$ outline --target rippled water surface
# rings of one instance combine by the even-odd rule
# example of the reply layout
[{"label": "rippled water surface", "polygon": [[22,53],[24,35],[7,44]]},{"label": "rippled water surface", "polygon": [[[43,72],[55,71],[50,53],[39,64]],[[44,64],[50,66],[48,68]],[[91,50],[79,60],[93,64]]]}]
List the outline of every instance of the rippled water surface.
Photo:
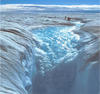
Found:
[{"label": "rippled water surface", "polygon": [[79,22],[74,23],[77,25],[73,26],[59,26],[59,27],[57,26],[40,28],[32,31],[37,40],[41,41],[39,42],[41,43],[39,48],[43,50],[42,51],[46,53],[46,57],[47,57],[45,61],[47,61],[47,65],[48,69],[52,68],[51,69],[55,67],[54,65],[55,65],[61,62],[61,60],[63,60],[65,58],[69,61],[74,59],[78,54],[78,51],[76,47],[78,43],[79,39],[80,41],[80,37],[77,33],[76,35],[73,30],[79,29],[79,27],[83,24]]}]

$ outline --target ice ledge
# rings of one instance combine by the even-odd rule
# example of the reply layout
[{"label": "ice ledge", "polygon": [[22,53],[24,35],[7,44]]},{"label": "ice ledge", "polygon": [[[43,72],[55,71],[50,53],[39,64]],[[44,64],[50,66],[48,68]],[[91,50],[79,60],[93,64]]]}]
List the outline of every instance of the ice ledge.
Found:
[{"label": "ice ledge", "polygon": [[100,21],[98,20],[93,20],[95,21],[91,21],[87,23],[82,27],[81,26],[81,30],[83,30],[93,34],[99,37],[100,39]]},{"label": "ice ledge", "polygon": [[34,50],[35,42],[31,33],[24,29],[20,26],[18,24],[12,23],[7,23],[3,22],[1,25],[0,30],[0,94],[28,94],[28,92],[30,92],[32,82],[31,84],[31,81],[33,76],[31,75],[35,75],[36,71],[36,70],[33,52],[34,52]]}]

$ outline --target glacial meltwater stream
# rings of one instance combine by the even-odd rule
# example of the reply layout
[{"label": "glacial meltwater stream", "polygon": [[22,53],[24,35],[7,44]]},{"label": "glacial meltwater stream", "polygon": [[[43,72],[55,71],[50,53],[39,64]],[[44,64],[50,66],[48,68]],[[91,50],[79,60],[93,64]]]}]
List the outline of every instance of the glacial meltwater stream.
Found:
[{"label": "glacial meltwater stream", "polygon": [[67,58],[68,61],[73,60],[74,57],[75,59],[76,55],[77,57],[78,51],[76,47],[78,43],[79,39],[80,41],[80,37],[79,35],[74,33],[73,30],[77,30],[76,29],[78,30],[82,24],[83,23],[77,22],[73,22],[77,25],[73,26],[61,26],[57,27],[59,26],[47,27],[41,28],[34,30],[33,29],[33,33],[37,40],[40,41],[40,45],[39,47],[45,55],[44,58],[43,62],[42,60],[41,63],[46,62],[48,63],[41,64],[41,72],[44,73],[46,71],[48,71],[55,67],[56,65],[60,63],[62,59]]},{"label": "glacial meltwater stream", "polygon": [[[94,71],[95,70],[91,67],[89,70],[87,66],[88,66],[88,59],[94,54],[98,51],[98,49],[94,49],[98,47],[97,42],[98,42],[95,36],[86,32],[79,32],[82,31],[78,29],[84,24],[79,22],[74,22],[75,25],[73,26],[50,26],[36,29],[32,31],[33,35],[39,42],[40,43],[37,43],[35,56],[36,59],[37,73],[38,71],[37,75],[33,81],[33,89],[32,89],[34,94],[94,94],[96,90],[98,93],[98,88],[94,88],[99,84],[95,81],[93,81],[94,79],[98,80],[98,76],[96,70],[97,72],[98,68]],[[91,86],[91,81],[94,85],[95,86]],[[94,52],[92,52],[88,50],[92,50]],[[90,64],[94,64],[96,62],[94,62]],[[92,88],[92,91],[89,89]],[[88,79],[93,78],[90,80]],[[86,66],[86,70],[85,68]]]}]

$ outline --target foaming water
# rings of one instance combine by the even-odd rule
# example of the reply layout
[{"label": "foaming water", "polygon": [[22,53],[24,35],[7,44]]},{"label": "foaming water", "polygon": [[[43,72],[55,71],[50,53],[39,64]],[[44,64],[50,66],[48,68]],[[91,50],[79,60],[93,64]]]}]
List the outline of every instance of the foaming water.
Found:
[{"label": "foaming water", "polygon": [[[41,64],[42,62],[41,67],[41,69],[40,69],[42,73],[46,73],[44,72],[52,69],[56,67],[55,66],[65,59],[67,59],[67,61],[71,61],[72,60],[78,55],[78,51],[76,46],[77,46],[79,39],[80,41],[80,37],[77,33],[76,35],[73,30],[78,29],[79,29],[79,28],[82,24],[79,22],[75,22],[76,25],[74,26],[64,26],[46,27],[37,29],[32,31],[34,36],[36,37],[36,39],[40,41],[40,44],[39,49],[40,49],[45,53],[44,62],[42,59]],[[45,69],[44,67],[45,65]]]}]

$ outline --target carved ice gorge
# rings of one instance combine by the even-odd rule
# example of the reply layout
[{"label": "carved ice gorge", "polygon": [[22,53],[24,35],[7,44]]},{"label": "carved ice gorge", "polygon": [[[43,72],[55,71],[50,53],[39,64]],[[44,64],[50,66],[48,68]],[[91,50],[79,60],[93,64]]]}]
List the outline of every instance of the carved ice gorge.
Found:
[{"label": "carved ice gorge", "polygon": [[[62,49],[67,49],[71,48],[72,52],[59,59],[56,58],[60,58],[58,57],[52,57],[52,60],[58,59],[56,60],[57,64],[50,64],[52,63],[50,60],[51,56],[52,56],[56,53],[49,52],[56,49],[57,48],[53,49],[50,48],[47,53],[42,49],[46,46],[43,44],[43,41],[47,41],[46,39],[42,40],[41,39],[37,39],[36,35],[40,34],[41,36],[41,30],[40,28],[40,33],[36,34],[33,33],[36,31],[29,32],[28,30],[17,24],[9,22],[0,22],[1,23],[0,30],[0,94],[51,94],[99,94],[99,83],[100,85],[99,78],[99,68],[100,64],[99,59],[99,42],[97,37],[81,30],[82,32],[78,31],[77,34],[67,32],[67,36],[69,34],[75,35],[77,37],[70,37],[71,41],[77,42],[72,39],[79,41],[79,45],[74,45],[69,39],[70,43],[68,44],[67,42],[67,45],[71,45],[72,46],[67,46],[70,48],[66,48],[64,44]],[[72,45],[76,46],[77,46],[78,51],[74,49]],[[57,40],[58,44],[63,41]],[[46,44],[47,48],[50,44]],[[52,44],[50,45],[52,46],[56,46]],[[64,34],[63,37],[61,38],[65,38]],[[48,41],[51,42],[52,39]],[[73,59],[69,57],[74,57]],[[43,31],[46,33],[48,32]],[[79,33],[80,37],[78,35]],[[64,32],[66,31],[61,31]]]}]

